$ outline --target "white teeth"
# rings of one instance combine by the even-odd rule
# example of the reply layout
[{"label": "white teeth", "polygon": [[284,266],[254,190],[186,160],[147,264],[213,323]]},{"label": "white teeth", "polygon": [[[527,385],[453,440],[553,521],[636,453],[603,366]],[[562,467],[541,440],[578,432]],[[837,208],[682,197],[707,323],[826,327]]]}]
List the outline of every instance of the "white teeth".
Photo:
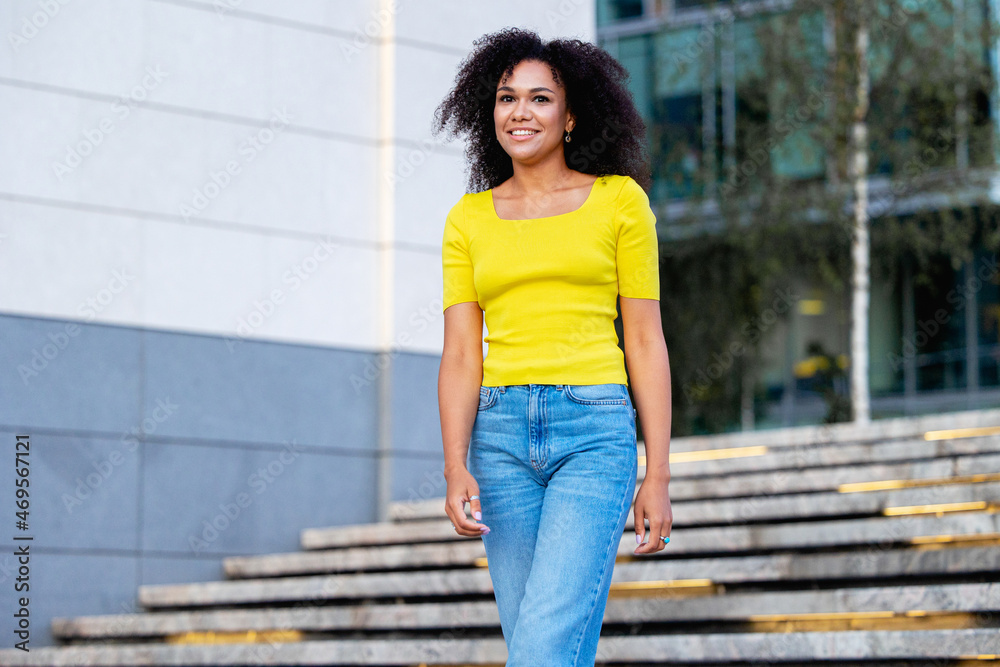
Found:
[{"label": "white teeth", "polygon": [[514,130],[516,131],[512,131],[512,134],[516,136],[521,136],[530,135],[536,133],[536,131],[526,130]]}]

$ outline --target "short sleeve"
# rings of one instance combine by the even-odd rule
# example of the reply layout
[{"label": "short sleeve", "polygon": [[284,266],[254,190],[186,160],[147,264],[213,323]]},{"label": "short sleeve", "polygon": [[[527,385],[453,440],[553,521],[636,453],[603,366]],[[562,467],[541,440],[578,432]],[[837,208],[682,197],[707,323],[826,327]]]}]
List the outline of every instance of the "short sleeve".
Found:
[{"label": "short sleeve", "polygon": [[632,177],[627,177],[619,194],[616,218],[618,234],[616,255],[619,293],[623,297],[660,299],[658,258],[659,254],[655,216],[650,206],[648,197],[640,185]]},{"label": "short sleeve", "polygon": [[479,300],[474,283],[473,267],[464,229],[464,196],[450,211],[446,218],[442,243],[443,293],[443,310],[456,303]]}]

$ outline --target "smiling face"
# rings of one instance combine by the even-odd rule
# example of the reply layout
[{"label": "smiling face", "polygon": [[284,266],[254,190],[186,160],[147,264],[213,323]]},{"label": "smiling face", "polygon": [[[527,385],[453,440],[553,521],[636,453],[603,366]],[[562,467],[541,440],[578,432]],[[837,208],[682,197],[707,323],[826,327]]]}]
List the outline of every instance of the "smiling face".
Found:
[{"label": "smiling face", "polygon": [[509,77],[500,81],[497,88],[494,111],[495,128],[498,141],[514,161],[526,164],[534,164],[548,158],[557,150],[559,157],[563,155],[564,132],[571,131],[575,121],[567,109],[564,88],[556,83],[548,64],[534,60],[525,60],[515,66]]}]

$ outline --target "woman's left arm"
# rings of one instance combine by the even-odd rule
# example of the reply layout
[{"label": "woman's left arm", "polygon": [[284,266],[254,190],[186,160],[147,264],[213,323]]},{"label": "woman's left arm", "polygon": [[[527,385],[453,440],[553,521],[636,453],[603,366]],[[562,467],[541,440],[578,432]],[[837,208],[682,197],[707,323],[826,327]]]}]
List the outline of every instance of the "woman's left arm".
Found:
[{"label": "woman's left arm", "polygon": [[634,519],[637,540],[641,541],[645,532],[644,519],[649,521],[650,538],[647,543],[637,547],[634,554],[651,553],[661,550],[665,545],[660,536],[669,536],[673,518],[668,491],[670,477],[669,460],[669,447],[672,411],[669,360],[661,323],[660,302],[654,299],[622,297],[620,299],[624,333],[625,356],[638,416],[641,421],[646,458],[645,475],[635,500]]}]

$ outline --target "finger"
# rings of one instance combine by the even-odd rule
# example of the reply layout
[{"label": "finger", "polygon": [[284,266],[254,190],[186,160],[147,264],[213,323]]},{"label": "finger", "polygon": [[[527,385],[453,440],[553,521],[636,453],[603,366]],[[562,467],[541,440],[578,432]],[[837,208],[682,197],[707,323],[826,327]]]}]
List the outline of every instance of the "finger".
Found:
[{"label": "finger", "polygon": [[481,522],[482,518],[480,498],[478,489],[473,491],[473,495],[470,496],[470,510],[476,522]]},{"label": "finger", "polygon": [[661,522],[650,519],[650,525],[647,534],[647,540],[636,549],[635,554],[646,554],[655,552],[659,550],[659,543],[663,542],[658,537],[663,533],[657,532]]},{"label": "finger", "polygon": [[447,513],[452,526],[459,535],[464,534],[462,526],[465,519],[464,504],[459,496],[458,498],[449,498],[447,502]]},{"label": "finger", "polygon": [[651,553],[662,551],[666,543],[664,539],[661,539],[661,536],[667,537],[669,534],[666,528],[665,522],[662,519],[657,521],[651,521],[650,530],[650,538],[649,542],[654,545],[650,552]]},{"label": "finger", "polygon": [[468,499],[470,506],[470,511],[476,524],[475,530],[477,535],[484,535],[489,533],[489,527],[481,523],[482,519],[482,510],[480,501],[479,488],[474,479],[473,479],[467,489]]},{"label": "finger", "polygon": [[464,508],[465,502],[465,498],[460,496],[456,498],[451,506],[452,510],[451,516],[457,532],[462,535],[471,537],[482,535],[482,530],[478,527],[481,525],[472,520],[467,516]]},{"label": "finger", "polygon": [[640,506],[637,503],[634,512],[634,528],[636,536],[636,541],[637,545],[642,542],[644,534],[644,514]]}]

